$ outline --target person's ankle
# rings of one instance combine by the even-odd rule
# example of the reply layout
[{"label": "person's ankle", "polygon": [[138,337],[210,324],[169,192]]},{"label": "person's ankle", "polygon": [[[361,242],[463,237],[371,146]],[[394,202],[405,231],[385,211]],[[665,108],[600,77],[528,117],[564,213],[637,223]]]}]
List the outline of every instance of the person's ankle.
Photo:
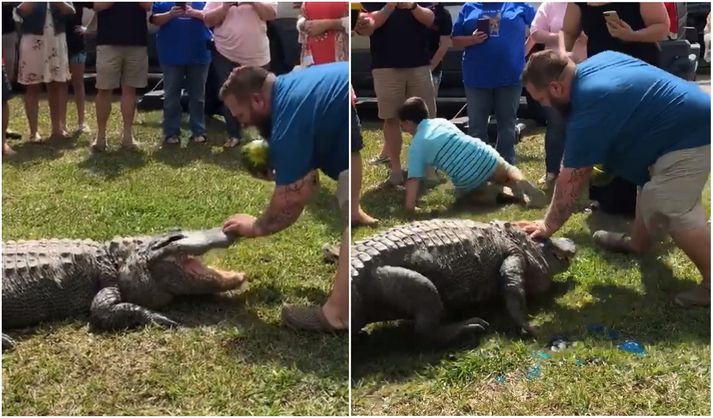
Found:
[{"label": "person's ankle", "polygon": [[322,312],[325,318],[330,325],[335,329],[348,329],[348,311],[345,315],[344,310],[345,309],[341,309],[337,306],[336,306],[328,300],[322,307]]}]

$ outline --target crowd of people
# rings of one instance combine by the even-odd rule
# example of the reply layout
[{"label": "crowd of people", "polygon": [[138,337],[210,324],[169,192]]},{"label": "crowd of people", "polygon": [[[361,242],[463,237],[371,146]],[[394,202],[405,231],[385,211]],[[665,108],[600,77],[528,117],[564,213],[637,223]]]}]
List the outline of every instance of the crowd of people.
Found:
[{"label": "crowd of people", "polygon": [[[443,172],[455,185],[457,199],[477,197],[492,202],[503,202],[503,185],[512,191],[509,197],[533,207],[544,205],[544,194],[518,171],[515,147],[517,112],[524,86],[546,113],[545,160],[540,185],[555,189],[544,221],[521,221],[519,225],[536,239],[545,239],[558,230],[573,211],[577,199],[594,172],[605,173],[590,191],[590,199],[630,203],[630,214],[635,217],[632,235],[597,230],[592,239],[604,249],[639,254],[649,249],[653,233],[664,228],[700,270],[703,283],[674,297],[679,306],[710,305],[710,229],[700,203],[703,189],[710,172],[710,97],[695,84],[658,68],[661,42],[671,35],[670,9],[663,3],[541,3],[537,9],[527,3],[494,2],[490,3],[465,2],[454,20],[440,3],[365,3],[355,28],[356,35],[369,36],[373,80],[384,137],[382,151],[369,162],[390,165],[388,184],[405,187],[405,209],[415,209],[421,183],[433,168]],[[437,117],[436,101],[441,75],[441,62],[450,45],[462,48],[462,74],[468,113],[468,134],[463,133],[452,122]],[[402,132],[412,134],[406,172],[401,166]],[[497,140],[494,149],[488,145],[488,123],[493,113],[497,122]]]}]

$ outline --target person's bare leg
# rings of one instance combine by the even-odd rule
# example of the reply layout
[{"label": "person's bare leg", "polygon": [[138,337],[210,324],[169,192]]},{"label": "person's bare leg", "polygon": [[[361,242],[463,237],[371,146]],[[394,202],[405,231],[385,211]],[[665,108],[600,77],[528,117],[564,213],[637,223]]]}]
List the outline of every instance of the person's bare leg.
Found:
[{"label": "person's bare leg", "polygon": [[325,318],[334,329],[348,329],[349,321],[349,267],[350,263],[349,256],[349,230],[348,227],[343,232],[339,258],[337,262],[337,271],[331,294],[321,309]]},{"label": "person's bare leg", "polygon": [[72,83],[74,96],[77,112],[77,130],[84,133],[87,129],[85,121],[85,90],[84,79],[85,63],[78,64],[73,62],[70,66],[72,77]]},{"label": "person's bare leg", "polygon": [[700,305],[710,305],[710,300],[711,246],[710,227],[706,225],[698,228],[682,230],[670,231],[671,236],[676,244],[691,260],[696,266],[702,276],[702,283],[689,290],[678,294],[675,299],[678,304],[683,306]]},{"label": "person's bare leg", "polygon": [[351,207],[351,221],[352,225],[361,225],[370,226],[375,224],[379,221],[372,217],[365,212],[360,205],[363,163],[360,152],[352,152],[351,157],[351,199],[350,203]]},{"label": "person's bare leg", "polygon": [[391,168],[390,182],[395,185],[403,183],[403,176],[400,159],[402,144],[402,134],[398,118],[393,118],[384,120],[384,127],[385,147],[390,158],[390,170]]},{"label": "person's bare leg", "polygon": [[40,136],[38,132],[38,117],[39,95],[41,84],[34,84],[32,85],[27,85],[25,95],[25,110],[28,122],[30,132],[29,137],[29,141],[36,142],[40,140]]},{"label": "person's bare leg", "polygon": [[540,208],[545,207],[548,203],[546,195],[543,191],[537,188],[534,184],[527,180],[520,170],[516,167],[501,161],[490,180],[509,188],[512,192],[512,194],[519,202],[524,203],[530,208]]},{"label": "person's bare leg", "polygon": [[64,128],[66,124],[66,113],[67,87],[66,83],[55,82],[47,83],[48,99],[50,109],[51,127],[51,139],[62,139],[66,136],[66,132]]},{"label": "person's bare leg", "polygon": [[135,145],[133,134],[133,128],[136,105],[136,90],[134,87],[122,86],[121,105],[121,109],[123,124],[122,146],[129,147],[134,147]]},{"label": "person's bare leg", "polygon": [[111,102],[112,90],[98,89],[95,102],[97,125],[97,131],[95,140],[91,147],[98,152],[106,148],[106,129],[111,110],[112,103]]},{"label": "person's bare leg", "polygon": [[15,154],[14,150],[7,144],[6,134],[9,124],[9,105],[7,100],[3,100],[2,107],[2,156],[11,156]]}]

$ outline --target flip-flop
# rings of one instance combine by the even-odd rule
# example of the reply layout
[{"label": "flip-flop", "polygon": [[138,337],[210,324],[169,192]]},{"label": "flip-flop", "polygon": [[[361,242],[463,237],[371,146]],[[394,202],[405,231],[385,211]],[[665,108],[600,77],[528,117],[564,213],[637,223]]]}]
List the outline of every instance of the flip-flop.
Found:
[{"label": "flip-flop", "polygon": [[241,144],[241,139],[232,137],[230,138],[224,142],[223,147],[223,148],[228,149],[234,148],[239,145]]},{"label": "flip-flop", "polygon": [[628,237],[628,234],[599,230],[594,233],[592,237],[595,243],[604,249],[615,252],[628,253],[632,253],[625,244]]},{"label": "flip-flop", "polygon": [[710,306],[710,298],[711,290],[705,288],[701,285],[698,285],[680,293],[675,296],[674,301],[677,305],[685,308],[697,306]]},{"label": "flip-flop", "polygon": [[294,330],[339,334],[347,332],[347,330],[334,328],[327,320],[324,315],[320,306],[313,305],[309,306],[301,306],[287,305],[282,308],[281,318],[284,325]]},{"label": "flip-flop", "polygon": [[199,144],[205,143],[207,140],[207,138],[203,135],[195,135],[197,136],[193,136],[191,139],[194,143]]}]

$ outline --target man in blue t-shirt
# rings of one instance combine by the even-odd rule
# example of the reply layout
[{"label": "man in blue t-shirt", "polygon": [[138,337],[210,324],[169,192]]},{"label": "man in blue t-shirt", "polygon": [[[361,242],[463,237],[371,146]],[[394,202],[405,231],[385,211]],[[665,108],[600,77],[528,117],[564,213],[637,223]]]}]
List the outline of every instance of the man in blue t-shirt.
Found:
[{"label": "man in blue t-shirt", "polygon": [[594,165],[602,164],[607,172],[639,185],[636,216],[631,236],[605,231],[597,231],[593,237],[596,243],[607,249],[637,254],[649,249],[653,232],[660,227],[665,228],[676,243],[696,265],[703,277],[702,283],[691,290],[678,294],[674,300],[681,306],[710,305],[710,231],[701,202],[701,195],[710,173],[711,98],[696,85],[629,56],[616,52],[602,52],[577,65],[560,51],[544,51],[532,55],[523,73],[523,82],[531,95],[543,105],[555,107],[568,118],[562,174],[557,179],[553,200],[544,221],[520,223],[522,227],[534,237],[548,237],[558,230],[573,212],[578,196],[590,177]]},{"label": "man in blue t-shirt", "polygon": [[[223,230],[246,237],[256,237],[270,235],[287,228],[297,220],[318,182],[317,169],[338,182],[337,191],[340,209],[348,220],[349,202],[349,75],[348,61],[314,66],[277,77],[260,67],[239,67],[235,68],[219,92],[221,99],[232,114],[244,126],[256,126],[269,143],[269,161],[274,173],[276,186],[270,203],[259,218],[246,214],[236,214],[225,222]],[[349,316],[348,295],[348,229],[342,237],[335,282],[331,295],[323,307],[285,307],[282,312],[283,323],[293,328],[324,331],[347,330]]]},{"label": "man in blue t-shirt", "polygon": [[164,112],[163,131],[165,144],[179,144],[182,109],[180,102],[184,81],[188,91],[191,139],[194,143],[206,143],[205,106],[205,87],[211,59],[208,43],[212,36],[204,21],[203,10],[206,2],[153,2],[151,22],[160,27],[156,39],[159,60],[163,74],[164,94]]}]

